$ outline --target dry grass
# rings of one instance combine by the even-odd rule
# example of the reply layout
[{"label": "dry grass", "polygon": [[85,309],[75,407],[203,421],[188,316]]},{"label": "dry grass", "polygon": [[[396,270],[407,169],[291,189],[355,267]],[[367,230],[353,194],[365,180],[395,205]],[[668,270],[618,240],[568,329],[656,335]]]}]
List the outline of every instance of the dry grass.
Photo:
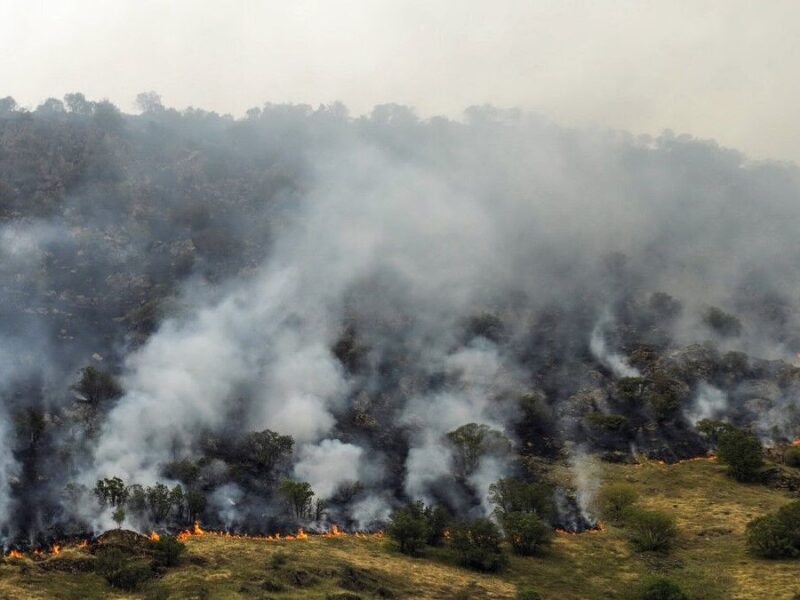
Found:
[{"label": "dry grass", "polygon": [[[482,598],[491,599],[513,599],[518,586],[536,589],[547,599],[624,599],[638,580],[648,573],[662,573],[678,581],[695,600],[764,599],[790,600],[800,589],[800,562],[759,560],[745,554],[743,533],[746,523],[755,516],[775,509],[790,499],[784,493],[761,486],[737,484],[725,476],[723,467],[712,462],[698,461],[671,466],[649,463],[640,466],[600,465],[605,481],[629,481],[639,492],[641,505],[675,514],[681,533],[677,547],[667,556],[634,553],[629,547],[624,530],[610,525],[602,532],[577,535],[558,535],[548,555],[538,558],[512,558],[510,569],[499,575],[484,575],[457,567],[447,549],[432,549],[424,559],[411,559],[396,552],[388,540],[344,538],[270,542],[207,536],[189,538],[184,564],[146,586],[139,594],[115,594],[102,579],[90,573],[67,573],[43,569],[41,564],[30,559],[6,560],[0,566],[0,599],[51,598],[62,599],[123,598],[223,600],[244,598],[319,599],[355,586],[361,599],[376,598],[392,593],[397,598],[420,599]],[[85,551],[67,547],[60,558],[86,557]],[[287,557],[282,565],[272,560],[279,551]],[[342,575],[350,572],[349,584]]]}]

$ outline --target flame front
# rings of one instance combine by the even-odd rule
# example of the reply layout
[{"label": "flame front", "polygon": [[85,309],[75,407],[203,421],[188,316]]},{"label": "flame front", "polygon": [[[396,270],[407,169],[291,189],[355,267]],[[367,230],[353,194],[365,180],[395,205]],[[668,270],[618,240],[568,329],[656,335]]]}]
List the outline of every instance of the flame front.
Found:
[{"label": "flame front", "polygon": [[796,438],[792,441],[792,446],[796,446],[794,447],[800,446],[800,437]]},{"label": "flame front", "polygon": [[50,550],[50,554],[54,556],[56,556],[60,553],[61,549],[60,545],[55,543],[51,546]]},{"label": "flame front", "polygon": [[12,549],[6,554],[7,558],[18,559],[24,558],[23,557],[23,553],[16,549]]},{"label": "flame front", "polygon": [[152,531],[149,536],[149,539],[152,541],[158,541],[161,539],[160,538],[159,534],[154,531]]}]

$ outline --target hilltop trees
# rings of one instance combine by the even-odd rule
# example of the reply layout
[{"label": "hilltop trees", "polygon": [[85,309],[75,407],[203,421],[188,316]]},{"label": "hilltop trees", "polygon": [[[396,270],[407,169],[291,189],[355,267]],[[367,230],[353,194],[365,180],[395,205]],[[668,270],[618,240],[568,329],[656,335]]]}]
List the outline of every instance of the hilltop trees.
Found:
[{"label": "hilltop trees", "polygon": [[278,493],[283,499],[289,510],[297,520],[303,520],[309,518],[312,512],[312,501],[315,494],[308,482],[300,482],[288,479],[284,479],[278,487]]},{"label": "hilltop trees", "polygon": [[447,433],[447,438],[454,449],[455,471],[459,477],[466,478],[476,470],[482,457],[490,455],[501,456],[507,454],[511,449],[511,442],[504,434],[484,424],[469,423]]}]

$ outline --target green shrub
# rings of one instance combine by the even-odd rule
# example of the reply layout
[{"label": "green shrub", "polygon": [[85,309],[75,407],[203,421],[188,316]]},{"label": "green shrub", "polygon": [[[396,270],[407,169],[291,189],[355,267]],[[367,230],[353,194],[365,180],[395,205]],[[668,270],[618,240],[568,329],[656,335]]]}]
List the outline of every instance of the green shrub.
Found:
[{"label": "green shrub", "polygon": [[776,515],[770,514],[755,519],[749,522],[746,528],[746,543],[748,550],[757,555],[767,558],[785,558],[797,556],[797,549],[793,546],[791,538],[785,526]]},{"label": "green shrub", "polygon": [[797,468],[800,468],[800,446],[792,446],[785,451],[784,456],[784,463],[789,466]]},{"label": "green shrub", "polygon": [[537,592],[533,590],[529,589],[519,589],[516,594],[516,600],[542,600],[542,596]]},{"label": "green shrub", "polygon": [[109,584],[113,587],[128,591],[136,591],[142,583],[153,576],[152,569],[145,563],[130,560],[123,552],[116,548],[112,548],[99,554],[95,564],[95,570],[97,574],[105,578]]},{"label": "green shrub", "polygon": [[461,565],[484,571],[498,571],[507,565],[508,558],[501,548],[501,535],[497,526],[490,519],[478,518],[471,520],[464,520],[454,523],[450,529],[450,542]]},{"label": "green shrub", "polygon": [[431,528],[425,514],[425,508],[423,502],[412,502],[404,507],[394,512],[391,517],[391,522],[387,530],[388,535],[398,544],[400,552],[413,556],[419,555],[432,535]]},{"label": "green shrub", "polygon": [[502,522],[507,540],[516,554],[527,556],[534,555],[551,542],[553,533],[551,527],[534,513],[514,512],[506,515]]},{"label": "green shrub", "polygon": [[287,553],[283,551],[277,551],[271,556],[270,560],[270,564],[273,569],[278,569],[283,566],[288,562],[289,557]]},{"label": "green shrub", "polygon": [[766,558],[791,558],[800,556],[800,501],[794,501],[782,507],[774,513],[759,517],[749,522],[746,529],[746,541],[748,549],[753,553]]},{"label": "green shrub", "polygon": [[752,481],[757,479],[759,470],[763,463],[763,450],[759,439],[751,433],[740,429],[731,427],[719,433],[717,451],[719,459],[728,465],[728,474],[738,481]]},{"label": "green shrub", "polygon": [[641,585],[637,588],[633,596],[634,600],[688,600],[688,598],[677,584],[669,579],[664,577],[649,577],[643,581]]},{"label": "green shrub", "polygon": [[674,518],[669,514],[657,511],[639,509],[632,507],[625,511],[625,522],[628,528],[632,545],[639,551],[665,551],[669,550],[677,536],[677,529]]},{"label": "green shrub", "polygon": [[180,561],[180,557],[187,547],[174,537],[163,535],[158,541],[154,542],[153,548],[154,552],[154,563],[159,566],[170,567],[177,565]]},{"label": "green shrub", "polygon": [[599,492],[597,498],[598,507],[604,518],[610,521],[619,521],[623,518],[625,511],[635,503],[638,497],[636,490],[632,485],[624,483],[612,483],[604,486]]},{"label": "green shrub", "polygon": [[543,483],[530,483],[512,478],[503,478],[489,486],[489,501],[495,505],[495,514],[502,520],[505,515],[514,512],[530,512],[535,513],[545,520],[555,512],[553,488],[549,484]]}]

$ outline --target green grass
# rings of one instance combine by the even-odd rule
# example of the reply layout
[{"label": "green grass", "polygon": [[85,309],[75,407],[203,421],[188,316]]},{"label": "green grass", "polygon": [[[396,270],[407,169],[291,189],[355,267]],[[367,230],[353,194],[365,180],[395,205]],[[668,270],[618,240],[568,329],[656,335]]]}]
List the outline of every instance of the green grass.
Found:
[{"label": "green grass", "polygon": [[[602,532],[557,536],[546,556],[531,558],[512,557],[510,568],[499,575],[483,575],[456,566],[447,548],[430,549],[424,558],[414,559],[399,554],[387,539],[323,538],[280,542],[234,539],[211,535],[189,538],[183,564],[151,582],[136,594],[115,593],[102,579],[92,573],[69,573],[44,569],[51,560],[4,560],[0,566],[0,599],[46,598],[50,599],[151,598],[227,600],[243,598],[318,599],[348,591],[365,599],[385,597],[432,599],[470,598],[512,599],[518,586],[536,589],[546,599],[624,599],[639,579],[655,572],[676,580],[694,600],[759,599],[791,599],[800,589],[800,561],[766,561],[745,554],[743,529],[751,518],[776,509],[791,498],[785,493],[762,486],[739,484],[724,476],[724,468],[710,461],[694,461],[672,466],[650,463],[636,466],[600,464],[596,467],[606,481],[627,481],[639,491],[641,506],[674,513],[681,533],[675,549],[667,556],[632,552],[623,529],[609,525]],[[66,561],[89,557],[88,551],[66,547],[59,558]],[[282,551],[288,558],[282,565],[271,556]]]}]

